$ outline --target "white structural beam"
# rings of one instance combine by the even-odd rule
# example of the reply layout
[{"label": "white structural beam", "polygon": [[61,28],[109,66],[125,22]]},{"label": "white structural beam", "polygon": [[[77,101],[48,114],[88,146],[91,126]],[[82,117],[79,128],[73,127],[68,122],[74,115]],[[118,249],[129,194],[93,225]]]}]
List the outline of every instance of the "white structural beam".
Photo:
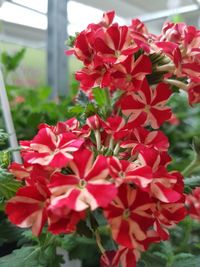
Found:
[{"label": "white structural beam", "polygon": [[[7,94],[5,86],[3,79],[3,76],[0,67],[0,99],[1,107],[3,114],[4,119],[7,133],[9,134],[9,139],[10,147],[15,150],[18,148],[18,144],[14,126],[11,113],[10,110],[10,106],[8,100]],[[21,163],[21,159],[19,151],[14,151],[13,154],[13,158],[15,162],[20,163]]]},{"label": "white structural beam", "polygon": [[66,96],[68,88],[68,65],[67,58],[64,53],[64,51],[66,48],[65,44],[67,37],[67,0],[48,0],[48,28],[47,32],[48,32],[47,40],[48,54],[47,58],[48,72],[48,84],[52,87],[53,91],[52,94],[52,98],[55,98],[59,96]]},{"label": "white structural beam", "polygon": [[194,4],[186,6],[185,6],[174,9],[172,9],[164,10],[147,14],[140,16],[138,16],[139,19],[144,22],[149,22],[172,16],[176,14],[184,14],[194,12],[199,10],[199,6],[200,5]]},{"label": "white structural beam", "polygon": [[97,8],[101,10],[109,11],[110,10],[115,10],[116,14],[125,19],[128,20],[132,19],[134,17],[144,13],[144,10],[134,5],[134,0],[131,4],[126,1],[122,0],[105,1],[89,0],[76,0],[76,2],[80,2],[80,3],[91,6]]},{"label": "white structural beam", "polygon": [[46,15],[46,13],[40,11],[30,7],[23,5],[19,3],[14,2],[11,0],[4,0],[11,3],[14,5],[22,7],[35,12],[43,15]]}]

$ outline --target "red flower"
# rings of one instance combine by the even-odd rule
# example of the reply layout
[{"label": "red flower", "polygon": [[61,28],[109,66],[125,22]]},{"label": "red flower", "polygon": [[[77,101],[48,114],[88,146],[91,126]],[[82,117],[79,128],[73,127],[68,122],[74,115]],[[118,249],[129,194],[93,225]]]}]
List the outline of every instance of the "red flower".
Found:
[{"label": "red flower", "polygon": [[165,121],[169,120],[172,114],[171,109],[165,106],[172,92],[167,84],[161,83],[154,89],[150,88],[146,79],[144,79],[141,88],[136,92],[132,92],[128,94],[121,98],[119,102],[119,106],[121,107],[123,114],[130,118],[128,120],[134,120],[143,113],[146,118],[145,125],[149,124],[155,129],[160,127]]},{"label": "red flower", "polygon": [[78,139],[73,133],[69,132],[64,133],[56,135],[50,128],[41,128],[38,133],[33,140],[28,143],[21,141],[20,143],[24,149],[22,152],[23,159],[30,164],[39,164],[45,166],[50,166],[56,168],[61,168],[66,166],[69,161],[73,158],[72,152],[77,151],[83,143],[83,139]]},{"label": "red flower", "polygon": [[174,203],[167,203],[157,202],[156,208],[154,212],[154,215],[156,219],[154,226],[154,228],[157,232],[162,240],[166,240],[169,238],[169,234],[167,229],[171,227],[176,225],[176,224],[184,219],[186,215],[186,209],[184,203],[184,197],[178,201]]},{"label": "red flower", "polygon": [[148,186],[148,184],[150,184],[152,180],[152,172],[150,167],[146,165],[142,166],[136,163],[132,163],[128,161],[124,160],[120,160],[116,157],[109,157],[108,160],[110,172],[111,177],[114,178],[115,181],[117,185],[121,185],[123,183],[132,183],[136,185],[140,188],[144,188]]},{"label": "red flower", "polygon": [[59,122],[55,125],[57,126],[51,126],[47,124],[41,124],[39,125],[39,129],[45,128],[49,128],[50,129],[57,135],[63,133],[69,132],[71,131],[72,133],[76,133],[79,129],[79,125],[80,125],[79,121],[75,118],[72,118],[64,122]]},{"label": "red flower", "polygon": [[167,151],[169,144],[167,137],[164,135],[162,131],[149,131],[143,127],[137,127],[128,133],[127,141],[122,142],[121,147],[126,148],[132,148],[131,154],[133,155],[137,152],[144,148],[154,149],[158,151]]},{"label": "red flower", "polygon": [[131,43],[131,38],[129,30],[130,29],[126,26],[118,26],[118,24],[114,24],[108,28],[104,33],[102,37],[103,38],[96,38],[95,42],[94,43],[94,47],[95,51],[101,59],[103,63],[109,64],[112,63],[116,63],[124,61],[127,57],[129,55],[131,55],[138,50],[137,46],[132,44]]},{"label": "red flower", "polygon": [[87,91],[94,87],[100,86],[102,88],[110,86],[111,80],[110,75],[110,71],[105,65],[94,68],[88,68],[86,67],[79,71],[77,71],[75,75],[76,79],[76,80],[80,81],[80,87],[85,91]]},{"label": "red flower", "polygon": [[101,262],[101,267],[120,267],[118,266],[127,267],[136,267],[136,262],[139,260],[140,256],[140,252],[135,249],[130,249],[125,247],[121,247],[116,251],[108,251],[103,255],[101,257],[100,264]]},{"label": "red flower", "polygon": [[104,213],[110,225],[113,238],[117,243],[121,245],[129,248],[133,248],[137,246],[137,241],[141,242],[147,238],[147,232],[149,227],[153,225],[154,221],[151,210],[154,205],[148,194],[138,189],[134,189],[129,186],[125,184],[119,187],[117,196],[108,207],[104,209]]},{"label": "red flower", "polygon": [[137,91],[140,87],[143,80],[146,75],[151,73],[152,72],[152,68],[150,59],[145,55],[142,55],[136,60],[133,59],[132,55],[128,56],[126,60],[125,60],[121,63],[114,65],[113,68],[111,75],[112,77],[112,82],[116,88],[117,88],[128,91]]},{"label": "red flower", "polygon": [[90,207],[92,211],[98,207],[105,207],[116,196],[117,190],[115,187],[115,185],[108,181],[108,176],[109,172],[106,159],[104,156],[99,155],[93,163],[94,156],[92,152],[86,149],[74,153],[74,159],[70,162],[69,166],[74,174],[68,175],[64,175],[60,173],[55,173],[52,177],[51,183],[49,187],[54,196],[52,200],[51,205],[56,208],[60,208],[65,206],[69,208],[77,211],[81,211],[86,209]]},{"label": "red flower", "polygon": [[23,187],[18,190],[15,196],[8,201],[6,207],[6,213],[10,221],[15,224],[19,227],[25,228],[32,227],[32,234],[38,236],[41,232],[43,227],[47,220],[47,209],[49,202],[50,193],[48,189],[44,186],[37,184],[36,185]]},{"label": "red flower", "polygon": [[46,166],[43,166],[36,164],[33,165],[25,163],[24,164],[20,164],[13,162],[9,167],[9,172],[10,172],[14,175],[17,180],[24,180],[27,186],[28,185],[33,185],[38,182],[45,185],[46,184],[48,184],[52,173],[54,172],[54,169],[50,167]]},{"label": "red flower", "polygon": [[77,225],[80,220],[85,218],[85,213],[84,211],[80,212],[77,212],[66,207],[60,209],[58,208],[53,209],[55,208],[50,207],[48,210],[48,231],[54,234],[69,233],[76,231],[76,227]]},{"label": "red flower", "polygon": [[142,156],[146,164],[152,168],[153,172],[152,176],[154,177],[149,185],[149,189],[147,189],[151,196],[165,203],[171,203],[176,202],[182,198],[183,196],[183,178],[181,174],[177,172],[168,172],[164,164],[164,162],[162,162],[162,153],[161,156],[158,152],[151,150],[146,150],[140,151],[140,156]]},{"label": "red flower", "polygon": [[200,103],[200,83],[194,83],[190,84],[188,89],[189,101],[190,105],[198,103]]},{"label": "red flower", "polygon": [[186,204],[188,207],[188,214],[194,219],[200,221],[200,187],[198,187],[194,189],[191,194],[187,195],[186,198]]}]

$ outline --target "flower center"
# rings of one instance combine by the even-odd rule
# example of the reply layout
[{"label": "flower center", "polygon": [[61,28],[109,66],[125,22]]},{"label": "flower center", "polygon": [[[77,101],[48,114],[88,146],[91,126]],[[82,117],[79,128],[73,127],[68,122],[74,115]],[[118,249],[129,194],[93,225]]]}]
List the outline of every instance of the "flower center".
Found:
[{"label": "flower center", "polygon": [[118,58],[120,56],[121,52],[117,50],[116,52],[115,50],[115,56]]},{"label": "flower center", "polygon": [[131,74],[127,74],[126,76],[126,80],[127,82],[131,82],[132,80],[132,75]]},{"label": "flower center", "polygon": [[79,182],[78,187],[80,189],[82,189],[86,187],[87,183],[85,180],[81,179]]},{"label": "flower center", "polygon": [[123,213],[123,217],[124,219],[128,219],[131,213],[129,209],[125,209]]},{"label": "flower center", "polygon": [[119,172],[119,177],[124,178],[125,178],[125,173],[122,171]]},{"label": "flower center", "polygon": [[146,105],[144,109],[146,113],[147,112],[148,113],[151,107],[150,105]]}]

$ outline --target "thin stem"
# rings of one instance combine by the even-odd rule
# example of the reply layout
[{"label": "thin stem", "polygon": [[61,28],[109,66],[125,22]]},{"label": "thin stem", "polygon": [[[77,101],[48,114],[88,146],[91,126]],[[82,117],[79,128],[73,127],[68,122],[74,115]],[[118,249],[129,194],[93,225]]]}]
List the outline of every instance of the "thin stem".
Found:
[{"label": "thin stem", "polygon": [[113,150],[114,145],[114,141],[113,136],[110,136],[109,146],[109,150]]},{"label": "thin stem", "polygon": [[119,151],[120,147],[120,146],[119,142],[118,142],[115,147],[114,150],[113,155],[117,155]]},{"label": "thin stem", "polygon": [[182,171],[182,175],[186,177],[190,176],[193,172],[194,170],[197,166],[198,164],[199,166],[199,158],[196,152],[194,155],[194,158],[188,166]]},{"label": "thin stem", "polygon": [[99,130],[95,130],[94,132],[96,141],[97,149],[99,151],[101,147],[101,138],[100,131]]},{"label": "thin stem", "polygon": [[98,246],[100,251],[101,251],[102,254],[105,254],[105,250],[102,244],[101,243],[101,238],[99,234],[98,230],[95,231],[96,242]]},{"label": "thin stem", "polygon": [[175,69],[175,65],[170,63],[168,64],[166,64],[161,66],[157,66],[156,69],[157,72],[163,72],[168,71],[166,72],[171,71],[173,71]]},{"label": "thin stem", "polygon": [[187,91],[187,84],[184,83],[180,81],[172,79],[166,79],[163,81],[171,85],[173,85],[179,87],[179,88],[184,90]]}]

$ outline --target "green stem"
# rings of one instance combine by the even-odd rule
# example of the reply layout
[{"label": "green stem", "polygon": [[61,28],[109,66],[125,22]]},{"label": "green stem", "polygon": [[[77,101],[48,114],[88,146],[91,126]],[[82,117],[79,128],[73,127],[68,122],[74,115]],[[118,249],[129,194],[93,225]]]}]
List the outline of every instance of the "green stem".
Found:
[{"label": "green stem", "polygon": [[101,147],[101,136],[99,130],[95,130],[94,132],[96,141],[97,149],[99,151]]},{"label": "green stem", "polygon": [[199,164],[199,159],[197,153],[195,153],[194,156],[194,158],[188,166],[182,171],[182,175],[186,177],[188,177],[192,174],[194,170]]},{"label": "green stem", "polygon": [[114,156],[118,155],[119,149],[120,149],[120,145],[119,142],[118,142],[115,147],[114,150],[113,154]]},{"label": "green stem", "polygon": [[168,84],[176,86],[183,90],[187,91],[187,84],[184,83],[180,81],[172,79],[165,79],[164,82],[168,83]]},{"label": "green stem", "polygon": [[186,216],[186,221],[187,223],[185,227],[184,228],[184,237],[182,241],[180,246],[177,248],[176,253],[176,254],[179,253],[184,252],[188,252],[189,245],[189,241],[192,228],[192,219],[188,216],[187,218]]},{"label": "green stem", "polygon": [[109,150],[111,150],[112,152],[114,145],[114,141],[113,136],[110,136],[109,146]]},{"label": "green stem", "polygon": [[101,251],[102,254],[105,254],[105,250],[102,244],[101,243],[101,238],[99,234],[98,230],[95,231],[96,242],[98,246],[100,251]]},{"label": "green stem", "polygon": [[175,69],[175,65],[170,63],[168,64],[167,64],[159,66],[156,67],[156,71],[159,72],[163,72],[168,71],[166,72],[171,71],[173,71]]}]

